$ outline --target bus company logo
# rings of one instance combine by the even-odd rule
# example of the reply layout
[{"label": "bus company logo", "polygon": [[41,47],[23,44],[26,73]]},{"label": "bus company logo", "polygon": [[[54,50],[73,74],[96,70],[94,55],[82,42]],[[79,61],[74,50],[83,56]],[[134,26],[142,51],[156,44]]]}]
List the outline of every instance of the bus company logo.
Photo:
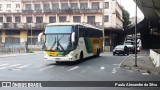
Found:
[{"label": "bus company logo", "polygon": [[11,82],[2,82],[2,87],[12,87],[11,84]]}]

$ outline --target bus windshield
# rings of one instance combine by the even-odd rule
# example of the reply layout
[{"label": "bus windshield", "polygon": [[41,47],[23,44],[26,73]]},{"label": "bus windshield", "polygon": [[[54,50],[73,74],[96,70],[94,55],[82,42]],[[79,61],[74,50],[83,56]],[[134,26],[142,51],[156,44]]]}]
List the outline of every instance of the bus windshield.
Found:
[{"label": "bus windshield", "polygon": [[71,39],[70,41],[71,34],[56,34],[50,35],[51,34],[47,35],[46,36],[46,44],[45,42],[46,49],[45,47],[46,50],[55,51],[67,51],[72,49]]},{"label": "bus windshield", "polygon": [[46,27],[45,33],[46,39],[45,46],[45,50],[54,51],[59,51],[63,52],[64,51],[68,51],[72,50],[71,36],[72,30],[72,26],[49,26],[51,27]]}]

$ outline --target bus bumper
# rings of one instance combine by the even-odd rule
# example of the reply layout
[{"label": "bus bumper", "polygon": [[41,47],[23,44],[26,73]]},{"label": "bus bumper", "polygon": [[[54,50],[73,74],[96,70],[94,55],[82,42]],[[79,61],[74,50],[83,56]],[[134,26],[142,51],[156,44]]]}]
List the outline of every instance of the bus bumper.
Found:
[{"label": "bus bumper", "polygon": [[75,58],[71,57],[56,57],[48,56],[44,56],[44,59],[47,61],[76,61]]}]

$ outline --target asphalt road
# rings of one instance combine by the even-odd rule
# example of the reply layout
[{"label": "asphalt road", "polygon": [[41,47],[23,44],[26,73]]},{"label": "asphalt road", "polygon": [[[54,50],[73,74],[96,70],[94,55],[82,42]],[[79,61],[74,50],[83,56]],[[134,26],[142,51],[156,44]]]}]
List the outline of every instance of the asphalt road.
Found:
[{"label": "asphalt road", "polygon": [[[34,54],[30,54],[18,55],[7,57],[0,57],[0,81],[159,81],[160,77],[157,75],[149,75],[143,74],[139,72],[135,72],[119,68],[119,64],[128,56],[113,56],[112,53],[104,53],[99,56],[101,57],[95,58],[90,58],[86,60],[85,61],[72,63],[73,62],[66,62],[58,64],[55,63],[51,61],[44,61],[43,57],[43,53],[38,53]],[[55,88],[55,87],[51,89],[62,90],[78,90],[76,89],[83,90],[89,90],[87,89],[94,90],[108,90],[106,89],[113,90],[133,90],[137,89],[140,90],[144,88],[129,88],[123,87],[125,88],[120,88],[112,87],[114,88],[109,87],[95,88],[94,87],[86,88],[79,87],[79,88],[72,87],[68,88]],[[45,89],[49,90],[52,88],[46,88]],[[18,89],[13,88],[16,90]],[[31,89],[35,90],[34,88]],[[41,89],[40,87],[38,90]],[[147,88],[150,89],[152,88]]]}]

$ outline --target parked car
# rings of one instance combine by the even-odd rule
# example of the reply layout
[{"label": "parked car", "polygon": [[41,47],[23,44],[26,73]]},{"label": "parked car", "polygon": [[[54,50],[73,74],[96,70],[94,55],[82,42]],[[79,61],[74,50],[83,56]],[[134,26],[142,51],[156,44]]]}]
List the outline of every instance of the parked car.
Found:
[{"label": "parked car", "polygon": [[123,45],[117,45],[113,50],[113,55],[117,54],[117,55],[121,54],[125,55],[125,54],[129,55],[129,51],[127,46]]}]

